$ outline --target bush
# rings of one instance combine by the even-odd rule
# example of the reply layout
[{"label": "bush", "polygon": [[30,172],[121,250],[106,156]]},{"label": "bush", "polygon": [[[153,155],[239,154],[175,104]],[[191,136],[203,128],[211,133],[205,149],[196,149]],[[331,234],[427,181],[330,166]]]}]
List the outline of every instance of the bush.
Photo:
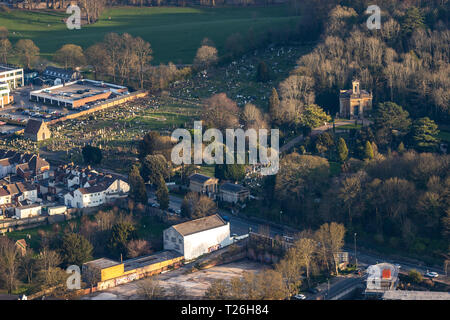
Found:
[{"label": "bush", "polygon": [[417,283],[419,283],[423,281],[423,278],[421,273],[414,269],[413,269],[409,271],[408,275],[412,282]]}]

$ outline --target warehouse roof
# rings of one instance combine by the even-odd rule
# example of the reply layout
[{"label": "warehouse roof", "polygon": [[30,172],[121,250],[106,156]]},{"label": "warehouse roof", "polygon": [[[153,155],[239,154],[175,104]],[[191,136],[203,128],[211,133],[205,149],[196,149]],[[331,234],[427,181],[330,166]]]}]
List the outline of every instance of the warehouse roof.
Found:
[{"label": "warehouse roof", "polygon": [[186,222],[172,226],[177,232],[184,236],[216,228],[223,226],[227,224],[218,214],[217,214]]},{"label": "warehouse roof", "polygon": [[84,263],[86,266],[95,268],[102,269],[117,265],[119,264],[119,262],[106,258],[101,258],[94,260]]}]

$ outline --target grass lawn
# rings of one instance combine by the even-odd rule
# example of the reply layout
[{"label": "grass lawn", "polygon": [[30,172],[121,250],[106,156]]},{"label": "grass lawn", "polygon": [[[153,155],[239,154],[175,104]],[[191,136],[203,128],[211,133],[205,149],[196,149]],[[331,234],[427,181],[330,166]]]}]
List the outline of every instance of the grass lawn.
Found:
[{"label": "grass lawn", "polygon": [[347,129],[345,130],[355,129],[360,130],[362,127],[362,125],[348,124],[340,126],[338,126],[336,128],[336,130]]},{"label": "grass lawn", "polygon": [[341,164],[337,162],[329,161],[330,169],[330,173],[332,176],[336,176],[340,174],[341,170]]},{"label": "grass lawn", "polygon": [[31,38],[41,50],[41,55],[47,58],[51,58],[52,54],[63,45],[70,43],[80,45],[85,49],[89,46],[103,39],[104,35],[110,32],[127,32],[134,36],[139,36],[151,43],[154,54],[154,62],[191,63],[203,38],[207,37],[213,41],[219,50],[219,55],[224,54],[224,45],[227,37],[236,32],[241,32],[244,36],[251,29],[255,34],[271,29],[295,24],[298,19],[287,6],[256,7],[255,8],[229,7],[219,8],[159,7],[147,8],[125,7],[106,9],[96,24],[83,26],[80,30],[68,30],[62,19],[69,16],[64,13],[45,11],[33,12],[18,10],[14,10],[10,13],[0,12],[0,26],[5,26],[10,32],[9,38],[15,43],[18,39]]}]

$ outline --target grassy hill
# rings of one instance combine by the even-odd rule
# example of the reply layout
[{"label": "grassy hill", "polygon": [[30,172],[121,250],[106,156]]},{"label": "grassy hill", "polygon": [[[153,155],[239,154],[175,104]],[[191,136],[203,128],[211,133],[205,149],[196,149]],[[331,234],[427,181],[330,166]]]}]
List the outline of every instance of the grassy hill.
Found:
[{"label": "grassy hill", "polygon": [[10,13],[0,13],[0,25],[7,27],[10,32],[9,38],[13,43],[22,38],[32,39],[40,49],[42,56],[51,59],[52,54],[63,45],[69,43],[81,45],[84,49],[102,39],[107,32],[127,32],[135,36],[139,36],[151,43],[154,53],[154,62],[191,63],[197,49],[203,38],[208,37],[216,44],[219,54],[223,53],[225,41],[229,35],[238,32],[245,34],[251,29],[256,33],[275,28],[295,24],[298,18],[292,15],[288,7],[284,6],[275,7],[245,8],[191,8],[169,7],[147,8],[123,7],[105,10],[99,21],[92,25],[84,26],[79,30],[68,30],[62,20],[69,15],[62,13],[47,11],[34,12],[14,10]]}]

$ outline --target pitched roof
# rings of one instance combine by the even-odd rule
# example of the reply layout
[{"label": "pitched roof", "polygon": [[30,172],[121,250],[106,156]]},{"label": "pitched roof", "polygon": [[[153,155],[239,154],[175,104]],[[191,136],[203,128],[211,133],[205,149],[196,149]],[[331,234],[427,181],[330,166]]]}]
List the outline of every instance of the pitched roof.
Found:
[{"label": "pitched roof", "polygon": [[25,134],[37,134],[39,131],[42,125],[45,125],[43,121],[36,120],[32,119],[29,119],[26,127],[24,131]]},{"label": "pitched roof", "polygon": [[227,224],[217,213],[213,215],[202,218],[193,220],[172,226],[177,232],[184,236],[212,229],[223,226]]},{"label": "pitched roof", "polygon": [[238,192],[247,191],[248,189],[239,184],[227,183],[225,183],[220,186],[220,190],[231,192],[238,193]]},{"label": "pitched roof", "polygon": [[190,181],[195,181],[200,183],[204,183],[210,179],[212,179],[213,178],[202,174],[195,173],[189,177]]},{"label": "pitched roof", "polygon": [[83,194],[90,194],[94,193],[101,192],[107,189],[107,186],[103,184],[99,184],[94,186],[86,188],[79,188],[78,190]]}]

